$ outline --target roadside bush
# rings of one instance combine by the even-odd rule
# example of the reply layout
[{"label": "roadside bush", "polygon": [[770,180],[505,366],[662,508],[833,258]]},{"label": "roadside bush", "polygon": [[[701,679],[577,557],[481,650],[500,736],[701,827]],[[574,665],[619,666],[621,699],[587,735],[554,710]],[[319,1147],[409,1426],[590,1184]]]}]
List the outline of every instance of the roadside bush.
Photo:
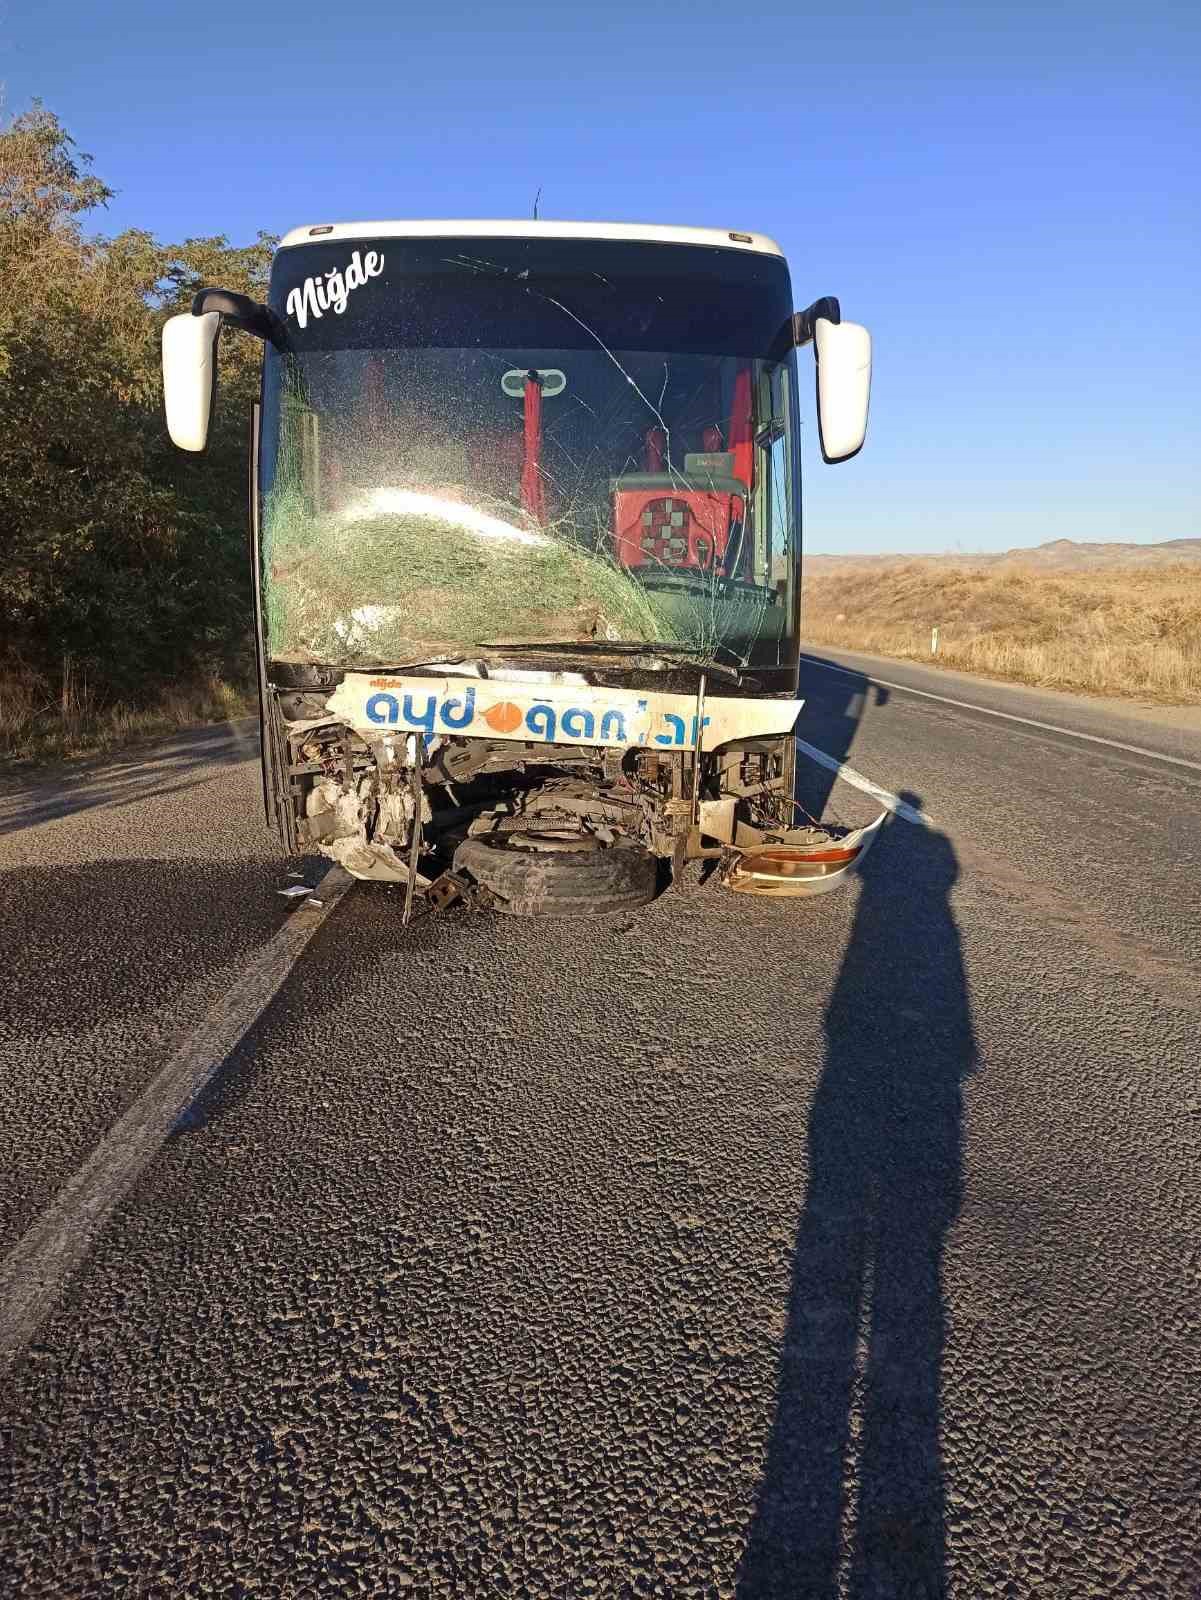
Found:
[{"label": "roadside bush", "polygon": [[113,197],[55,116],[38,105],[0,130],[0,427],[0,675],[11,683],[16,706],[32,684],[54,707],[84,699],[94,709],[147,706],[185,685],[246,677],[249,603],[245,532],[246,445],[250,403],[257,390],[258,346],[237,334],[223,341],[222,400],[210,448],[203,461],[181,456],[167,441],[162,412],[159,343],[165,317],[187,307],[196,288],[212,282],[262,296],[274,241],[264,235],[240,250],[221,237],[165,245],[139,229],[108,238],[86,236],[82,223]]}]

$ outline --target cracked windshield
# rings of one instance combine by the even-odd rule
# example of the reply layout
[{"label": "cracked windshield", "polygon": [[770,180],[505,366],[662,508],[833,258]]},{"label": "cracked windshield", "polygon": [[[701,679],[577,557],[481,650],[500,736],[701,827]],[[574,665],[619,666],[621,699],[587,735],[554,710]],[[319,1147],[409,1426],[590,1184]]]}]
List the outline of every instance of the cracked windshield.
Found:
[{"label": "cracked windshield", "polygon": [[797,631],[795,358],[779,351],[792,306],[785,262],[731,249],[586,240],[423,240],[383,238],[307,245],[279,253],[270,298],[286,332],[266,360],[262,478],[264,590],[269,650],[273,659],[339,665],[391,665],[503,643],[578,644],[592,649],[644,643],[703,661],[768,665],[787,658]]}]

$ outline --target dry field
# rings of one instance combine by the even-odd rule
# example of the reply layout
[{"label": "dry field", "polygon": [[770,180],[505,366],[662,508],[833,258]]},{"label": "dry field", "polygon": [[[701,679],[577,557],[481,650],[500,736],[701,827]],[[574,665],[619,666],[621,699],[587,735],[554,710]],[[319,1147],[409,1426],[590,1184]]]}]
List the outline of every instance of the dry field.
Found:
[{"label": "dry field", "polygon": [[1057,572],[1007,559],[1003,564],[940,559],[861,559],[817,556],[805,564],[802,636],[807,643],[930,661],[932,627],[939,627],[938,662],[951,667],[1041,686],[1174,703],[1201,703],[1201,562]]}]

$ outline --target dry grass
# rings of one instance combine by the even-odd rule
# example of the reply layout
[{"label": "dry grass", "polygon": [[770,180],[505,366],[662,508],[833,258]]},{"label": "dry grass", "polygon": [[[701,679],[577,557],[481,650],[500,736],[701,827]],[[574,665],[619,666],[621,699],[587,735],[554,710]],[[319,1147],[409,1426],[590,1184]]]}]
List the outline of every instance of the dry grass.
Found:
[{"label": "dry grass", "polygon": [[977,673],[1043,686],[1176,703],[1201,703],[1201,568],[1198,564],[1053,574],[1007,563],[1002,567],[822,558],[806,569],[802,634],[806,642],[926,661],[931,660],[931,628],[939,626],[938,663]]},{"label": "dry grass", "polygon": [[43,761],[76,758],[171,734],[181,728],[243,716],[252,709],[253,697],[241,688],[214,677],[170,687],[144,707],[99,703],[90,688],[66,663],[61,682],[53,685],[39,675],[11,669],[0,674],[0,759]]}]

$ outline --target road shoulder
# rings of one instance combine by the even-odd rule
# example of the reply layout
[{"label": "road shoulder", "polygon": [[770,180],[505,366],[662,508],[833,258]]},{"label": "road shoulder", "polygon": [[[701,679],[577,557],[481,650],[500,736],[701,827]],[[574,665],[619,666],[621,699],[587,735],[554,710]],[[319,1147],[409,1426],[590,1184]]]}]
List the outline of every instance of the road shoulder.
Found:
[{"label": "road shoulder", "polygon": [[1072,731],[1145,746],[1168,755],[1201,760],[1201,706],[1166,706],[1135,700],[1104,698],[1003,681],[912,661],[802,643],[802,683],[807,665],[828,663],[883,684],[960,702],[965,706],[1029,719]]}]

